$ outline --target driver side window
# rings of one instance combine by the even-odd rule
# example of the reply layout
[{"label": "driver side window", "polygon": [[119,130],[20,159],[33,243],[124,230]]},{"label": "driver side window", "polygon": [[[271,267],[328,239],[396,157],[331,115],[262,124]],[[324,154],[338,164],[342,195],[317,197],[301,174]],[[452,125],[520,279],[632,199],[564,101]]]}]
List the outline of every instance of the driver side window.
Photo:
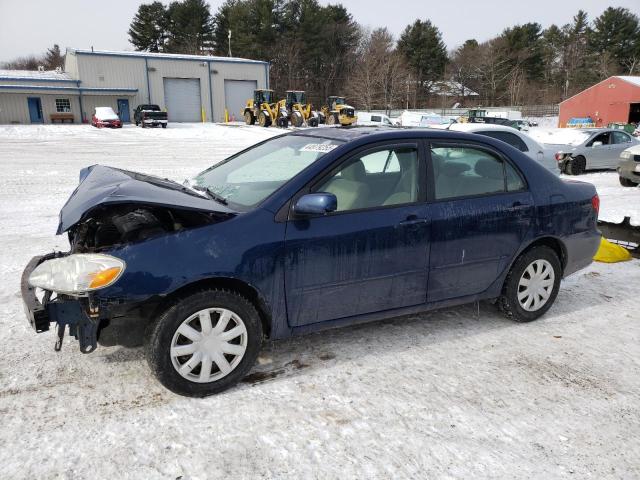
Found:
[{"label": "driver side window", "polygon": [[313,188],[313,192],[326,192],[334,194],[337,199],[337,211],[344,211],[413,203],[418,200],[419,172],[419,159],[417,146],[399,146],[394,148],[378,149],[358,156],[347,161],[331,174],[329,178]]}]

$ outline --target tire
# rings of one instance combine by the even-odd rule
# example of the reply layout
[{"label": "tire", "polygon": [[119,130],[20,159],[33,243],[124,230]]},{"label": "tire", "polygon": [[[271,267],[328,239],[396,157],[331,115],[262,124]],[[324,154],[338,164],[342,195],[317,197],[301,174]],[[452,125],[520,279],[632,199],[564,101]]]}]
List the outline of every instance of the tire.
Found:
[{"label": "tire", "polygon": [[269,112],[263,111],[262,111],[260,115],[259,121],[259,125],[263,127],[269,127],[271,124],[271,118],[268,113]]},{"label": "tire", "polygon": [[277,126],[281,128],[287,128],[289,123],[288,118],[286,117],[280,117],[277,121]]},{"label": "tire", "polygon": [[291,116],[291,124],[295,127],[301,127],[305,121],[300,113],[296,111]]},{"label": "tire", "polygon": [[161,124],[161,125],[163,129],[167,128],[167,124],[165,123]]},{"label": "tire", "polygon": [[139,126],[139,122],[137,121],[135,121],[135,126],[138,127]]},{"label": "tire", "polygon": [[586,169],[586,162],[585,158],[581,156],[576,157],[571,159],[566,165],[566,172],[571,175],[580,175],[584,173]]},{"label": "tire", "polygon": [[328,125],[336,125],[338,122],[338,115],[336,114],[330,113],[328,116],[326,121]]},{"label": "tire", "polygon": [[619,176],[619,180],[620,184],[624,187],[635,187],[639,184],[632,181],[631,180],[621,176]]},{"label": "tire", "polygon": [[246,111],[244,115],[246,125],[254,125],[255,123],[255,118],[251,112],[250,111]]},{"label": "tire", "polygon": [[[151,325],[145,344],[145,355],[151,370],[162,385],[175,393],[186,396],[202,397],[222,392],[238,383],[248,372],[254,364],[261,348],[263,331],[259,315],[253,304],[241,295],[231,291],[219,289],[210,289],[197,292],[182,298],[166,309],[156,322]],[[202,312],[208,312],[211,323],[209,338],[214,335],[217,327],[224,328],[220,333],[233,335],[233,331],[242,331],[241,325],[244,326],[244,332],[223,342],[227,349],[243,350],[242,354],[223,352],[220,348],[220,336],[216,335],[217,342],[212,345],[204,345],[188,338],[178,331],[186,324],[192,328],[185,333],[201,337],[203,328],[200,320]],[[212,359],[217,355],[225,363],[222,369],[215,361],[207,361],[210,371],[206,381],[203,360]],[[185,349],[185,355],[176,357],[174,348],[196,348],[195,354]],[[225,325],[219,324],[225,311],[229,312]],[[185,375],[179,373],[178,368],[185,368]]]},{"label": "tire", "polygon": [[317,117],[313,117],[308,120],[308,125],[311,127],[318,127],[319,123],[319,119]]},{"label": "tire", "polygon": [[[518,322],[530,322],[545,314],[554,302],[557,296],[562,275],[562,267],[557,255],[552,249],[546,246],[537,246],[521,254],[511,267],[504,284],[502,293],[497,302],[499,308],[507,317]],[[537,282],[533,284],[533,294],[528,295],[524,294],[530,287],[522,284],[527,280],[530,286],[532,278]],[[546,300],[543,295],[547,295]]]}]

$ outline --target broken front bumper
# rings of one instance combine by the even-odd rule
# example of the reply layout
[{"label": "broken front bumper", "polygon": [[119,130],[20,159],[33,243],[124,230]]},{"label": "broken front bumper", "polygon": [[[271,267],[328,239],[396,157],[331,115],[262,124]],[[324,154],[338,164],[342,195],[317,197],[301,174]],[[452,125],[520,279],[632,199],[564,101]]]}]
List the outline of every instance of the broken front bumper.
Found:
[{"label": "broken front bumper", "polygon": [[21,292],[25,311],[28,321],[37,334],[49,330],[51,322],[57,323],[58,340],[56,344],[56,350],[60,349],[65,327],[69,325],[69,334],[79,340],[80,350],[84,353],[89,353],[95,350],[97,346],[97,337],[99,322],[99,316],[91,314],[90,302],[88,297],[74,297],[63,295],[56,296],[52,300],[53,292],[45,291],[42,300],[37,297],[35,288],[30,285],[28,281],[31,272],[44,261],[65,255],[60,253],[56,253],[47,255],[35,257],[29,262],[22,275],[21,282]]}]

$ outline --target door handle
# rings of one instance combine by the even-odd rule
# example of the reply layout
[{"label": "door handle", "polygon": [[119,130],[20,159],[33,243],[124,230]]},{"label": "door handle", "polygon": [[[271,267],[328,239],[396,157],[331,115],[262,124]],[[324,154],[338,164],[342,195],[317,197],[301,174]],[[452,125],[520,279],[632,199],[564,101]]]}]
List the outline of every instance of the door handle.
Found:
[{"label": "door handle", "polygon": [[424,218],[421,218],[416,215],[410,215],[404,220],[399,222],[398,226],[407,226],[424,224],[428,222],[428,220]]},{"label": "door handle", "polygon": [[523,203],[519,201],[514,201],[511,207],[511,210],[522,210],[530,207],[531,205]]}]

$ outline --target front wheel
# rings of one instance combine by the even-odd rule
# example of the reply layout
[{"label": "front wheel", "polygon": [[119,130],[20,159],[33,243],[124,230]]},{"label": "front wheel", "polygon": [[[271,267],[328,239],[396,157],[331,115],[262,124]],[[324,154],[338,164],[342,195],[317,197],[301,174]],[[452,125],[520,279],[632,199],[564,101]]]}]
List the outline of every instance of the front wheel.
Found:
[{"label": "front wheel", "polygon": [[167,124],[165,123],[163,123],[162,126],[162,128],[167,128]]},{"label": "front wheel", "polygon": [[246,111],[244,115],[245,123],[247,125],[254,125],[255,123],[255,118],[251,112],[250,111]]},{"label": "front wheel", "polygon": [[508,318],[520,322],[527,322],[535,320],[544,314],[551,306],[557,296],[562,275],[562,269],[560,261],[554,250],[546,246],[537,246],[522,254],[514,263],[504,283],[502,294],[498,300],[498,305]]},{"label": "front wheel", "polygon": [[577,157],[570,159],[566,166],[566,172],[571,175],[580,175],[584,173],[586,169],[586,159],[581,156],[577,156]]},{"label": "front wheel", "polygon": [[260,350],[262,339],[262,326],[258,313],[252,303],[238,294],[226,290],[212,289],[194,293],[176,302],[164,312],[152,327],[145,346],[147,361],[153,373],[166,388],[180,395],[199,397],[220,393],[239,382],[253,366]]},{"label": "front wheel", "polygon": [[631,181],[631,180],[621,176],[619,176],[619,180],[620,184],[624,187],[634,187],[638,186],[638,183]]}]

